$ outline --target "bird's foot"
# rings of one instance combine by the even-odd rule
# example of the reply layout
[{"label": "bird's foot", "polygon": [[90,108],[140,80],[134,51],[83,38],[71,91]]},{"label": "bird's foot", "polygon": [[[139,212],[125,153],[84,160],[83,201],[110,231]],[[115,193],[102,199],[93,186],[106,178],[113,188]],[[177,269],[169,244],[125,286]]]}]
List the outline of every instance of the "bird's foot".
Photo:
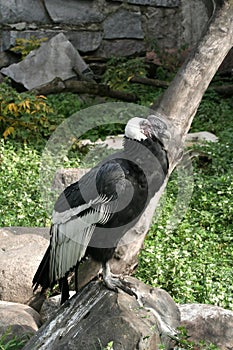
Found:
[{"label": "bird's foot", "polygon": [[103,276],[103,280],[107,288],[116,292],[118,292],[118,289],[120,289],[127,293],[128,294],[137,298],[137,294],[133,291],[133,285],[129,282],[125,281],[121,275],[116,275],[111,274],[111,275]]}]

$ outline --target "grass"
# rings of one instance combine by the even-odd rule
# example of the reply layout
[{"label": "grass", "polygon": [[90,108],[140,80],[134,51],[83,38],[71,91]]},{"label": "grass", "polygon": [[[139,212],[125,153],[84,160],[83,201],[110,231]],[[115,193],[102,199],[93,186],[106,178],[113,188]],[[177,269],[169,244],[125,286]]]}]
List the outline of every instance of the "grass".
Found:
[{"label": "grass", "polygon": [[16,336],[12,334],[10,328],[1,336],[0,337],[0,350],[17,350],[22,349],[30,337],[29,335]]}]

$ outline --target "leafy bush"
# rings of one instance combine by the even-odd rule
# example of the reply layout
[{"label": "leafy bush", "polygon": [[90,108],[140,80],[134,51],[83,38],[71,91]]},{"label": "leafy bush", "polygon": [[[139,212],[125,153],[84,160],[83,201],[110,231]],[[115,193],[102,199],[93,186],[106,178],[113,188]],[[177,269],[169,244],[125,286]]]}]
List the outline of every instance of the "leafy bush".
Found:
[{"label": "leafy bush", "polygon": [[47,214],[43,204],[40,198],[40,184],[39,180],[40,162],[40,156],[38,152],[31,148],[25,145],[23,147],[20,145],[13,145],[9,142],[5,143],[2,139],[0,143],[0,171],[2,175],[0,178],[0,185],[1,189],[0,194],[0,226],[42,226],[46,225]]},{"label": "leafy bush", "polygon": [[60,121],[56,118],[54,116],[52,107],[44,96],[36,96],[30,93],[19,93],[5,82],[0,85],[0,132],[5,139],[10,138],[17,139],[18,141],[27,142],[33,141],[33,143],[49,136],[53,132]]},{"label": "leafy bush", "polygon": [[128,82],[134,75],[141,76],[146,76],[146,66],[143,59],[137,58],[132,59],[128,59],[123,57],[119,57],[117,58],[111,58],[107,63],[107,67],[106,71],[103,76],[103,82],[109,85],[112,89],[116,89],[123,90],[128,86]]},{"label": "leafy bush", "polygon": [[31,36],[29,39],[19,38],[16,39],[16,45],[10,49],[13,52],[20,53],[23,60],[32,50],[34,50],[40,47],[42,43],[48,40],[47,38],[36,38],[35,36]]}]

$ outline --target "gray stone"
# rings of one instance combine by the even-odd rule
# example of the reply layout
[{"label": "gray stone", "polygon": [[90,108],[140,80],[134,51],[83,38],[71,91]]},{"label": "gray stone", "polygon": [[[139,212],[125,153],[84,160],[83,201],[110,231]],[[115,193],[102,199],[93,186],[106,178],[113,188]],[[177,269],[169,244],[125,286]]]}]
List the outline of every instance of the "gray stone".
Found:
[{"label": "gray stone", "polygon": [[164,7],[177,7],[179,6],[181,1],[179,0],[125,0],[113,0],[115,1],[122,2],[126,2],[130,4],[140,5],[147,6]]},{"label": "gray stone", "polygon": [[180,27],[178,24],[182,21],[180,10],[176,8],[154,8],[150,7],[147,11],[142,20],[143,22],[143,26],[146,38],[148,43],[152,48],[155,43],[157,47],[161,48],[162,51],[167,48],[171,48],[178,47],[178,43],[180,35]]},{"label": "gray stone", "polygon": [[144,39],[144,34],[142,30],[141,21],[141,12],[131,12],[124,9],[121,9],[116,12],[108,16],[103,25],[104,31],[104,39],[112,39],[123,38],[127,39],[129,38],[140,39]]},{"label": "gray stone", "polygon": [[50,239],[50,228],[48,227],[22,227],[13,226],[9,227],[6,227],[5,230],[14,234],[15,235],[21,235],[26,234],[24,235],[29,235],[31,234],[40,236],[48,240]]},{"label": "gray stone", "polygon": [[5,332],[10,331],[9,339],[15,336],[19,337],[23,337],[30,336],[36,332],[41,325],[41,319],[39,314],[34,310],[28,306],[16,303],[8,302],[4,301],[0,301],[0,338]]},{"label": "gray stone", "polygon": [[185,142],[189,144],[199,143],[206,142],[218,142],[218,137],[212,133],[211,133],[207,131],[204,131],[200,132],[190,133],[186,135]]},{"label": "gray stone", "polygon": [[100,47],[96,52],[96,55],[99,56],[106,58],[115,57],[126,56],[130,56],[135,54],[139,54],[145,52],[145,42],[142,40],[117,39],[119,40],[103,40]]},{"label": "gray stone", "polygon": [[196,342],[203,340],[208,343],[212,343],[216,345],[220,350],[226,350],[233,349],[233,311],[227,310],[217,306],[212,305],[196,304],[186,304],[184,305],[180,305],[179,308],[181,315],[181,325],[186,328],[190,337],[189,340]]},{"label": "gray stone", "polygon": [[49,41],[42,44],[40,48],[31,52],[24,60],[17,64],[14,64],[1,70],[2,73],[8,76],[15,81],[24,85],[25,88],[29,90],[48,83],[57,77],[65,80],[77,77],[77,70],[81,75],[88,67],[82,59],[78,52],[68,40],[62,32],[54,37]]},{"label": "gray stone", "polygon": [[0,300],[22,303],[23,304],[29,303],[31,298],[33,297],[32,284],[32,279],[48,245],[48,240],[36,234],[14,234],[8,229],[0,229],[1,250],[0,251]]},{"label": "gray stone", "polygon": [[[182,15],[182,19],[180,22],[183,29],[182,32],[179,32],[178,43],[178,47],[185,43],[187,43],[191,46],[195,45],[200,38],[208,22],[209,18],[209,12],[205,4],[205,1],[201,0],[195,0],[194,2],[184,1],[181,8]],[[193,20],[195,17],[195,21]]]},{"label": "gray stone", "polygon": [[103,36],[102,32],[94,31],[71,31],[66,33],[66,36],[77,50],[84,53],[94,51],[98,49],[101,43]]},{"label": "gray stone", "polygon": [[44,2],[47,10],[53,22],[57,23],[74,24],[74,25],[87,23],[100,22],[102,21],[104,17],[101,10],[98,5],[95,1],[87,0],[80,1],[72,0],[45,0]]},{"label": "gray stone", "polygon": [[1,49],[4,51],[9,49],[14,46],[15,46],[16,42],[16,39],[20,38],[25,39],[30,39],[31,37],[35,37],[41,39],[41,38],[45,39],[49,39],[58,34],[58,32],[51,30],[27,30],[23,31],[11,30],[3,30],[2,33],[2,40]]},{"label": "gray stone", "polygon": [[16,56],[9,52],[5,52],[3,51],[1,52],[0,53],[0,68],[6,67],[14,63],[18,62],[18,60]]},{"label": "gray stone", "polygon": [[15,46],[15,42],[17,38],[29,39],[33,36],[37,38],[45,38],[50,39],[61,32],[65,34],[67,38],[73,45],[78,51],[85,52],[90,52],[96,50],[100,46],[103,35],[103,33],[99,31],[69,31],[63,30],[65,31],[57,30],[41,29],[35,30],[31,29],[31,30],[20,31],[14,30],[2,30],[2,40],[1,49],[4,51],[9,49],[10,47]]},{"label": "gray stone", "polygon": [[[61,299],[61,295],[57,295],[46,299],[45,300],[40,311],[40,314],[42,322],[43,323],[47,322],[45,321],[51,320],[54,316],[56,312],[60,306]],[[69,294],[70,294],[70,298],[74,296],[77,293],[74,291],[70,291]]]},{"label": "gray stone", "polygon": [[30,350],[36,348],[42,350],[59,350],[63,349],[70,350],[83,350],[100,349],[112,341],[114,350],[158,350],[162,342],[164,349],[170,349],[171,341],[169,335],[173,333],[175,328],[179,326],[180,317],[178,308],[170,296],[164,291],[160,289],[152,288],[133,278],[128,278],[139,298],[138,299],[121,291],[117,293],[106,289],[102,282],[91,282],[77,294],[61,307],[57,311],[50,322],[46,322],[26,345],[23,350]]},{"label": "gray stone", "polygon": [[4,0],[0,0],[0,24],[16,23],[21,22],[31,22],[33,21],[39,23],[50,23],[45,9],[44,8],[42,1],[38,0],[20,0],[16,1],[14,0],[10,0],[4,1]]}]

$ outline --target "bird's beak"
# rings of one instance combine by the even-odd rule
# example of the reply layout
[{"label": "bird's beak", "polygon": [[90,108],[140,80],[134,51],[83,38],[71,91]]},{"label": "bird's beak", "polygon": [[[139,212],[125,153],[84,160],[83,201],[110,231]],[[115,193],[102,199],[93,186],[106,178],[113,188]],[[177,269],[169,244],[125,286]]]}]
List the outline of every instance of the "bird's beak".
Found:
[{"label": "bird's beak", "polygon": [[168,127],[166,123],[162,118],[152,115],[151,114],[148,118],[148,120],[151,126],[151,131],[154,135],[157,138],[163,142],[165,141],[169,141],[171,138],[171,134],[168,130]]}]

